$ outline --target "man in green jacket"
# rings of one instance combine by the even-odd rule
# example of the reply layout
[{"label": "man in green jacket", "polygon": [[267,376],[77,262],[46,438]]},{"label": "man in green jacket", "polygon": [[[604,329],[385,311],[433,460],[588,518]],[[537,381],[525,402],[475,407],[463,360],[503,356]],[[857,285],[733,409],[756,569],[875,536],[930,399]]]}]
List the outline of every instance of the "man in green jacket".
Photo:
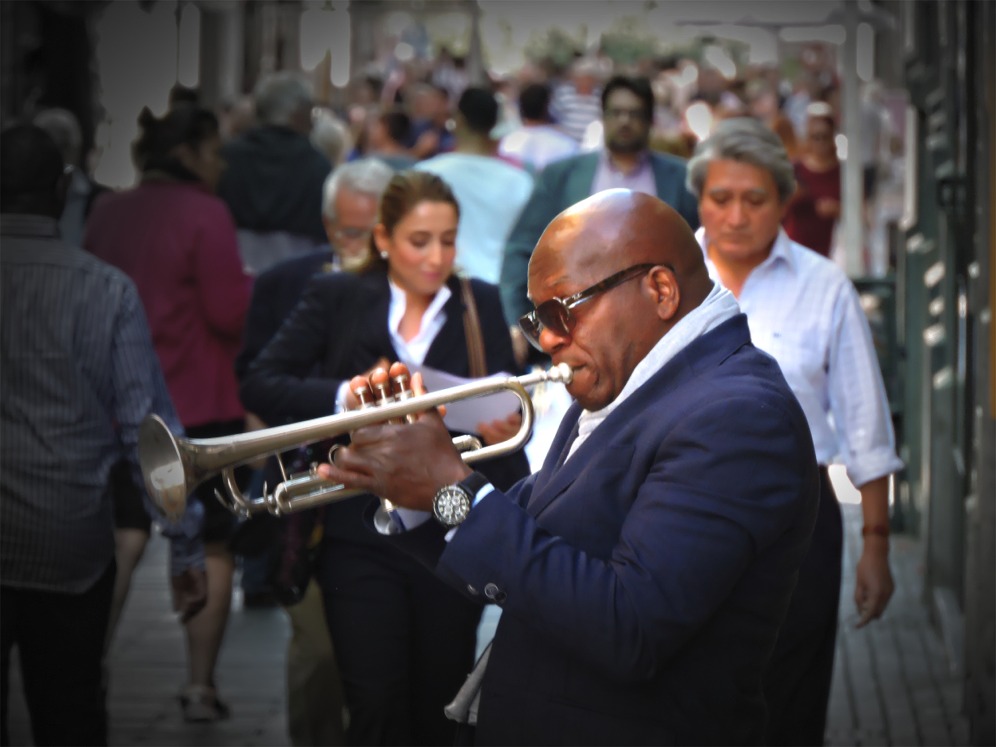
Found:
[{"label": "man in green jacket", "polygon": [[656,196],[678,211],[695,231],[699,226],[697,202],[685,187],[686,166],[683,159],[650,151],[648,143],[653,121],[654,99],[652,88],[647,78],[616,75],[609,80],[602,92],[602,115],[605,149],[571,157],[549,164],[537,178],[532,194],[512,231],[506,244],[500,282],[504,310],[507,321],[514,328],[518,319],[533,309],[526,295],[528,262],[538,239],[551,220],[566,208],[602,190],[622,187]]}]

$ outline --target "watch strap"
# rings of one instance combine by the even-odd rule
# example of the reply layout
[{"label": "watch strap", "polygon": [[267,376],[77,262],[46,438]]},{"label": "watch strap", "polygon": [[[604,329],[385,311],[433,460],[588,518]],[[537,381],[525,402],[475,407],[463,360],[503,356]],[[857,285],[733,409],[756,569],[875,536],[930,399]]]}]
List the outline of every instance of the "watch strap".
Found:
[{"label": "watch strap", "polygon": [[480,472],[475,471],[456,484],[468,492],[471,498],[472,506],[475,497],[480,490],[490,482],[488,478]]}]

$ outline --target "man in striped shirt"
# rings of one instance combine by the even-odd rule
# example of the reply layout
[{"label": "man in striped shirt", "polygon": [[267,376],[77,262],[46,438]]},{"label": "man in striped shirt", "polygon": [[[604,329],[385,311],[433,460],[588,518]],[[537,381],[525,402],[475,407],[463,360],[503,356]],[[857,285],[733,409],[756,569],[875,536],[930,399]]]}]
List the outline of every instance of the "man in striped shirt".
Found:
[{"label": "man in striped shirt", "polygon": [[577,142],[581,142],[589,125],[598,120],[602,114],[601,90],[598,84],[598,64],[594,60],[583,58],[576,61],[572,66],[570,80],[555,89],[551,111],[563,131]]},{"label": "man in striped shirt", "polygon": [[[3,245],[0,269],[2,367],[0,375],[0,630],[3,682],[7,684],[12,647],[18,645],[25,699],[30,712],[34,741],[39,744],[107,744],[107,723],[102,657],[116,570],[111,470],[123,457],[128,460],[136,487],[143,483],[137,457],[138,426],[153,411],[179,431],[135,286],[125,275],[59,238],[58,223],[69,182],[60,153],[48,134],[33,125],[16,125],[0,134],[0,229]],[[173,574],[180,612],[190,613],[204,604],[203,548],[198,546],[198,517],[192,511],[166,532],[175,536]],[[8,745],[6,687],[2,703],[2,743]]]}]

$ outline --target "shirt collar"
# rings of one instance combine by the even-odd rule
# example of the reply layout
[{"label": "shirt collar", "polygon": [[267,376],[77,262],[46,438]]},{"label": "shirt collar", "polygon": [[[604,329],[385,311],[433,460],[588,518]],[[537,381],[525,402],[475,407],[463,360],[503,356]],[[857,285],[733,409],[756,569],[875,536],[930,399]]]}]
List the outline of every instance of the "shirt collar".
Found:
[{"label": "shirt collar", "polygon": [[31,214],[3,213],[0,217],[0,232],[6,235],[26,236],[42,238],[56,238],[60,237],[57,220],[48,216]]},{"label": "shirt collar", "polygon": [[[600,167],[616,174],[622,174],[622,172],[611,160],[608,149],[604,147],[599,150],[599,155]],[[634,177],[639,174],[645,169],[649,167],[650,161],[649,150],[644,150],[639,154],[637,165],[635,169],[627,174],[623,174],[628,178]]]},{"label": "shirt collar", "polygon": [[[797,270],[797,262],[792,252],[792,241],[781,227],[768,256],[754,270],[776,263],[783,263],[793,272]],[[706,237],[704,227],[700,227],[695,233],[707,265],[712,268],[712,262],[708,255],[708,241]]]},{"label": "shirt collar", "polygon": [[[394,283],[388,275],[389,286],[391,295],[389,317],[389,328],[393,333],[397,331],[407,306],[407,296],[404,290]],[[424,329],[426,321],[434,319],[440,313],[452,294],[447,284],[444,284],[436,294],[423,315],[420,331]]]},{"label": "shirt collar", "polygon": [[780,229],[766,263],[782,262],[793,272],[797,270],[797,263],[792,251],[792,242],[783,228]]}]

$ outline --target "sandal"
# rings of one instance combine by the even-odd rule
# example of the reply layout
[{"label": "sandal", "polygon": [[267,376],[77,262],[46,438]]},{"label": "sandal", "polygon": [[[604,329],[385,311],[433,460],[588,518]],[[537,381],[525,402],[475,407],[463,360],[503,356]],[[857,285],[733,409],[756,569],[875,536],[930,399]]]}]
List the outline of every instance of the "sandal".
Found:
[{"label": "sandal", "polygon": [[183,711],[184,721],[192,723],[207,723],[229,718],[230,712],[229,706],[219,699],[214,688],[202,685],[189,685],[180,692],[178,697]]}]

